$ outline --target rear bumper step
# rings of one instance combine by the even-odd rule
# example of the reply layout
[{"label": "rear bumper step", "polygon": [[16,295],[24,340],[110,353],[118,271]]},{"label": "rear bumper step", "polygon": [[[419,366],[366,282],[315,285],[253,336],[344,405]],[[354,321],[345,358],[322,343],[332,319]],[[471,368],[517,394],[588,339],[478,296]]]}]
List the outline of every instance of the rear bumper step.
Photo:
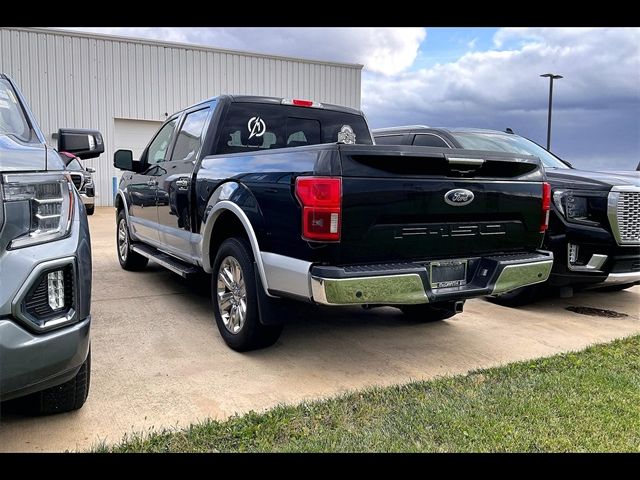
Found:
[{"label": "rear bumper step", "polygon": [[553,262],[553,253],[546,251],[539,251],[531,253],[500,255],[465,259],[467,263],[465,285],[435,288],[429,279],[430,262],[418,263],[403,263],[339,267],[313,266],[310,272],[311,291],[314,302],[327,305],[376,304],[414,304],[456,300],[502,293],[525,286],[546,281],[550,274]]}]

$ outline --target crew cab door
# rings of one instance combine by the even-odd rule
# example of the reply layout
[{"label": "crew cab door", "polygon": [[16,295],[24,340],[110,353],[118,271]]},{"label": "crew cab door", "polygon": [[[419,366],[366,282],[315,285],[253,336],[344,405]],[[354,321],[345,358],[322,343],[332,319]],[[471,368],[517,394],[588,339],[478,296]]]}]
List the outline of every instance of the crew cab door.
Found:
[{"label": "crew cab door", "polygon": [[178,119],[178,116],[163,125],[143,153],[140,160],[143,167],[141,173],[134,173],[127,187],[131,204],[130,213],[130,219],[131,227],[137,237],[156,246],[160,240],[158,229],[158,212],[157,208],[158,198],[158,179],[165,174],[165,160],[173,139]]},{"label": "crew cab door", "polygon": [[163,163],[163,170],[157,178],[157,197],[159,230],[160,240],[164,250],[190,262],[194,254],[191,250],[190,240],[191,234],[191,182],[194,168],[200,155],[203,137],[212,109],[212,103],[198,106],[185,112],[180,120],[175,141],[167,161]]}]

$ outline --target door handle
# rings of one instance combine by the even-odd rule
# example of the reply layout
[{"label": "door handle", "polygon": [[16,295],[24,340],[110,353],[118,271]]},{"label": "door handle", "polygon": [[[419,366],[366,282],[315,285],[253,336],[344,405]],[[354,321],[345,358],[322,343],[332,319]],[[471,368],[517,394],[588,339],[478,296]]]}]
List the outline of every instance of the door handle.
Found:
[{"label": "door handle", "polygon": [[177,179],[175,183],[178,188],[185,188],[189,186],[189,180],[187,179]]}]

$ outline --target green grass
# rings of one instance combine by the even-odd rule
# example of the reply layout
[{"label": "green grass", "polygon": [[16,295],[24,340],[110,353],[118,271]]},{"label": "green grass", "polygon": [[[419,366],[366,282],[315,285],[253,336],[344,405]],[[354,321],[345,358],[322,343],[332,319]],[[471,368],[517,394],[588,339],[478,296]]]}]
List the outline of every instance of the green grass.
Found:
[{"label": "green grass", "polygon": [[514,451],[522,452],[557,451],[640,451],[640,335],[602,345],[593,346],[583,351],[477,371],[470,374],[387,388],[375,388],[322,401],[291,406],[281,406],[260,414],[252,412],[222,422],[210,421],[192,426],[185,430],[127,436],[118,446],[98,446],[95,451],[136,452],[239,452],[254,451],[317,452],[363,452],[411,451],[428,452]]}]

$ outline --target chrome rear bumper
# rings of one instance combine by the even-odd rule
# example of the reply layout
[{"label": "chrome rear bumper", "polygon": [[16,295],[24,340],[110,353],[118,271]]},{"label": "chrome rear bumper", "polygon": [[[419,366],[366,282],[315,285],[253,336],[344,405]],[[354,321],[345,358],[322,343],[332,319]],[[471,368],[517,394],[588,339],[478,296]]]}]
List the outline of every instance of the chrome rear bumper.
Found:
[{"label": "chrome rear bumper", "polygon": [[367,275],[354,276],[347,268],[311,267],[310,280],[312,300],[325,305],[379,304],[391,305],[413,304],[455,300],[502,293],[521,287],[546,281],[550,274],[553,262],[553,253],[545,251],[539,251],[531,254],[505,255],[468,259],[473,268],[469,271],[466,285],[443,288],[431,288],[428,276],[428,261],[424,264],[409,263],[400,265],[396,264],[387,268],[385,265],[358,267],[357,272],[366,271]]}]

